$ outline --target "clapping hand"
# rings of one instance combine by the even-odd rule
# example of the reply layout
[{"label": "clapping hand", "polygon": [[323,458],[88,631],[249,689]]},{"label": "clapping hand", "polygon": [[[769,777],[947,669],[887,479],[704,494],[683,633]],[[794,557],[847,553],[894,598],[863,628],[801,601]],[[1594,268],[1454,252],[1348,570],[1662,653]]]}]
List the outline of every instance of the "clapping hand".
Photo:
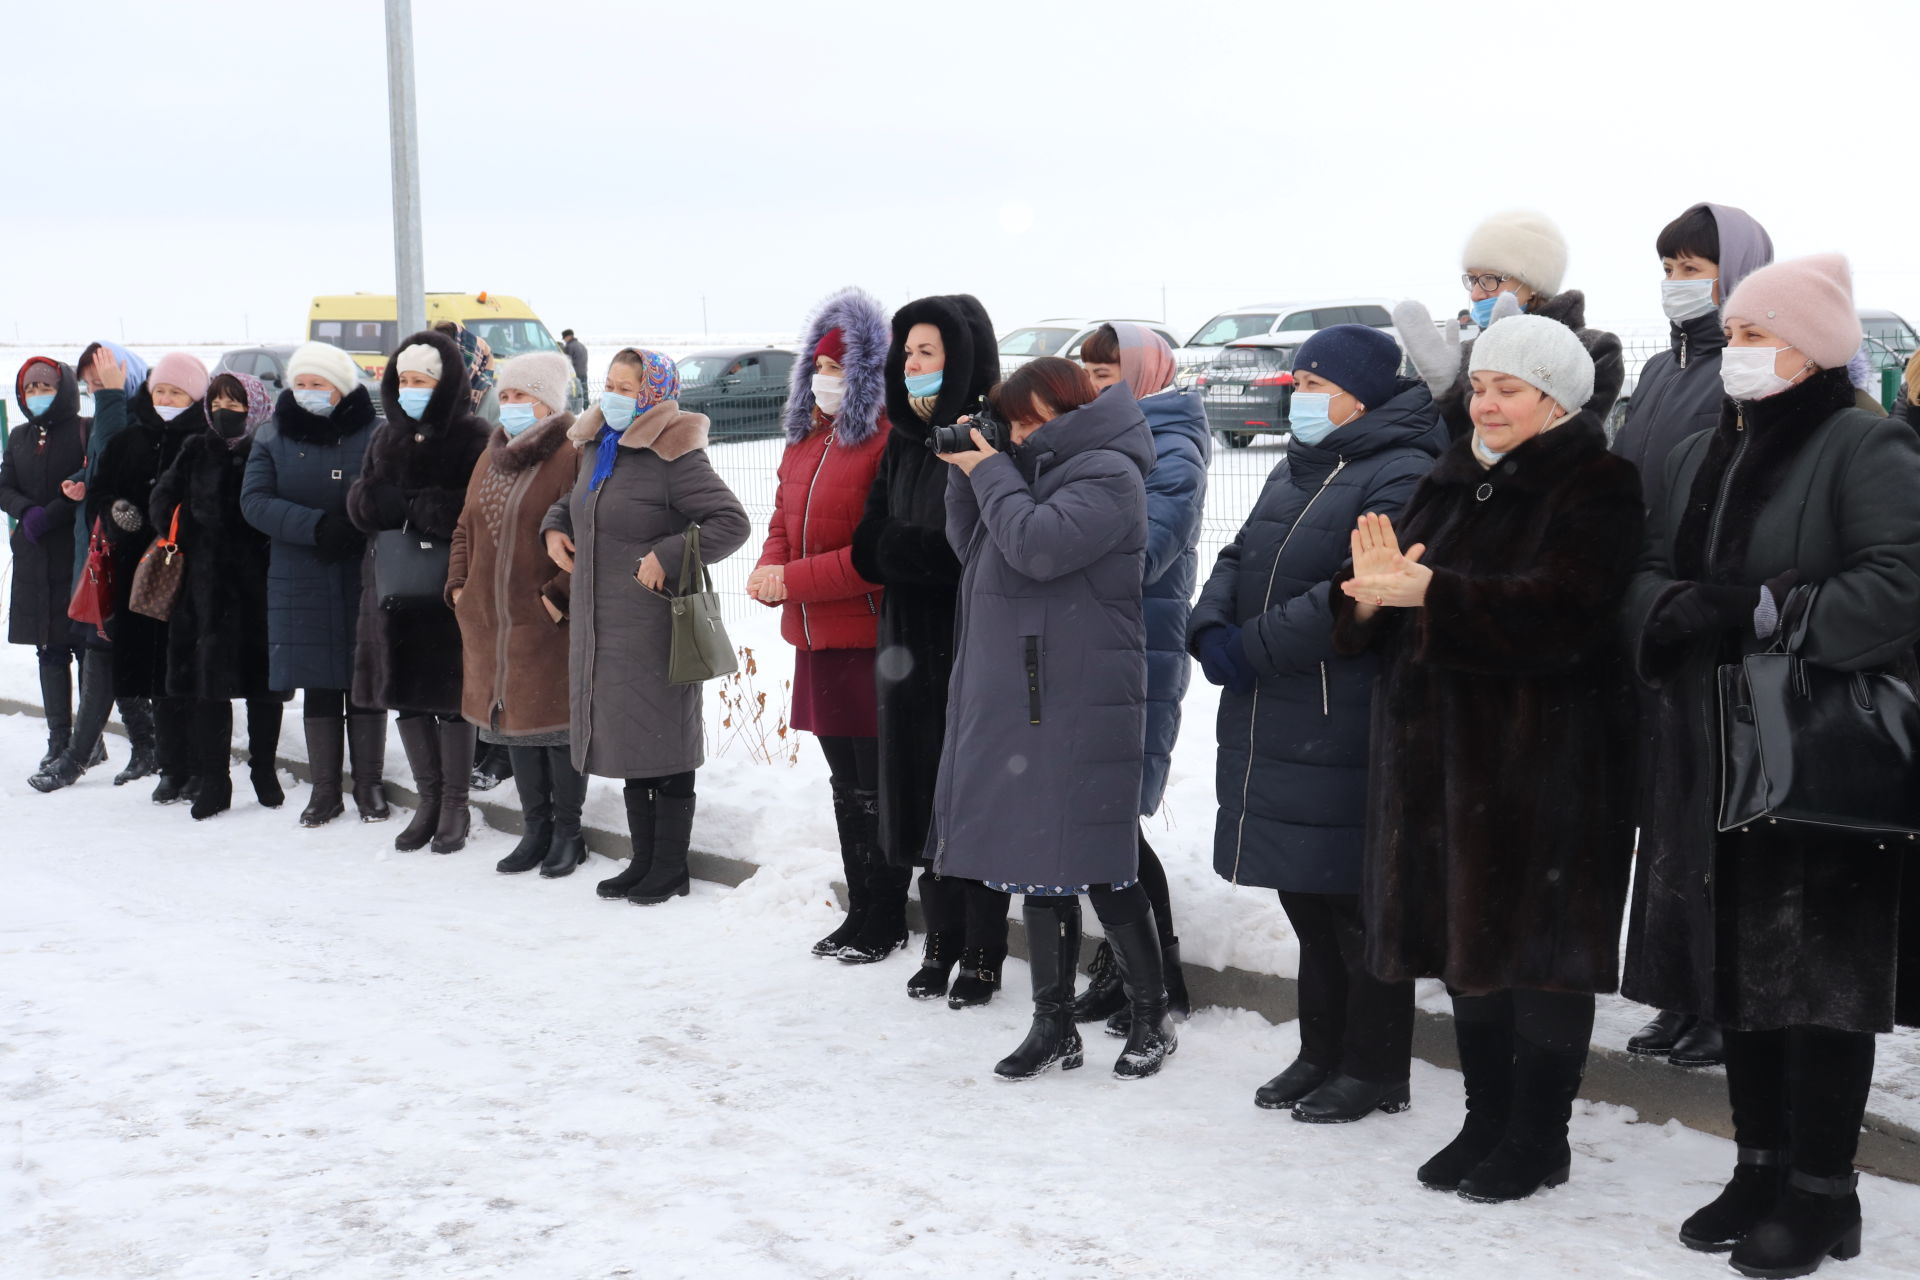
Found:
[{"label": "clapping hand", "polygon": [[1364,620],[1381,607],[1413,608],[1422,606],[1433,571],[1420,563],[1426,549],[1424,544],[1416,544],[1402,553],[1390,519],[1381,514],[1363,514],[1350,537],[1354,575],[1340,586],[1344,593],[1358,602],[1357,614]]}]

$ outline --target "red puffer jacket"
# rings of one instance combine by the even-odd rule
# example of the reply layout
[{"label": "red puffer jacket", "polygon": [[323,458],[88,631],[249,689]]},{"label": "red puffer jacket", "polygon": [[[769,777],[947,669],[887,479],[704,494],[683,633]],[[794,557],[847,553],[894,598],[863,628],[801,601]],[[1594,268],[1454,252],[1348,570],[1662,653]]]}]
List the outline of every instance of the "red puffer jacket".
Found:
[{"label": "red puffer jacket", "polygon": [[801,650],[874,649],[882,588],[861,578],[852,568],[851,543],[891,429],[883,415],[869,439],[851,446],[823,424],[785,450],[779,469],[775,508],[759,566],[784,565],[787,594],[782,622],[782,637]]}]

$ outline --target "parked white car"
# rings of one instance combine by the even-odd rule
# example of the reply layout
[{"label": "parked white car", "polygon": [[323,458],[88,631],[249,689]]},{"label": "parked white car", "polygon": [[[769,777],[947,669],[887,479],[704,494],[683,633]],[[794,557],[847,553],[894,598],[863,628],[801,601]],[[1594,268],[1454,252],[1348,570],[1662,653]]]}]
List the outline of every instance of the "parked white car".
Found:
[{"label": "parked white car", "polygon": [[1394,300],[1381,298],[1352,298],[1255,304],[1222,312],[1202,324],[1184,344],[1176,348],[1176,358],[1180,366],[1182,385],[1186,385],[1209,365],[1220,349],[1232,343],[1269,336],[1300,335],[1341,324],[1362,324],[1391,331]]},{"label": "parked white car", "polygon": [[[999,339],[998,348],[1002,374],[1009,373],[1035,358],[1053,356],[1069,359],[1077,358],[1082,345],[1102,324],[1110,323],[1110,319],[1056,318],[1009,331]],[[1139,324],[1156,332],[1172,347],[1179,347],[1179,338],[1161,321],[1114,319],[1129,323]]]}]

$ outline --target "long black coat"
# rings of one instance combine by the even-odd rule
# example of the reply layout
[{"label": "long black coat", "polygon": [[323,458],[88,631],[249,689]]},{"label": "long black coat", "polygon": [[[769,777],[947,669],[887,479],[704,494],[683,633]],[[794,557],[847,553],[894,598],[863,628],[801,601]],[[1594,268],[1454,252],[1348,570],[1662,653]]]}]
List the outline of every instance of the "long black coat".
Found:
[{"label": "long black coat", "polygon": [[272,690],[348,690],[352,686],[355,630],[360,606],[363,561],[357,556],[341,561],[325,561],[316,549],[316,531],[323,515],[345,517],[349,487],[357,480],[378,414],[365,387],[356,387],[324,418],[302,410],[290,391],[280,394],[272,421],[259,428],[249,456],[240,501],[246,522],[270,538],[267,623],[269,683]]},{"label": "long black coat", "polygon": [[82,470],[91,420],[79,415],[77,381],[73,368],[61,363],[54,403],[40,416],[26,411],[24,397],[18,398],[26,422],[11,433],[0,469],[0,509],[17,521],[34,507],[44,507],[49,521],[45,534],[35,543],[17,526],[11,534],[12,578],[8,628],[8,643],[56,648],[73,642],[66,610],[72,591],[76,538],[74,512],[77,504],[62,495],[60,484]]},{"label": "long black coat", "polygon": [[[1555,320],[1573,330],[1594,363],[1594,390],[1581,409],[1603,424],[1607,421],[1624,383],[1625,370],[1621,340],[1613,333],[1585,327],[1585,293],[1571,289],[1534,301],[1527,313]],[[1435,400],[1451,436],[1456,440],[1471,435],[1471,385],[1468,370],[1475,339],[1462,343],[1460,371],[1455,384]]]},{"label": "long black coat", "polygon": [[[892,320],[893,340],[885,369],[891,434],[851,546],[854,570],[867,581],[884,585],[876,652],[877,720],[880,761],[880,844],[890,860],[899,865],[928,865],[927,839],[945,724],[952,666],[960,564],[946,538],[947,466],[926,447],[931,424],[950,424],[974,408],[1000,375],[994,333],[984,308],[969,295],[923,298],[902,308]],[[905,337],[915,323],[937,325],[947,352],[946,374],[929,422],[915,411],[904,385]]]},{"label": "long black coat", "polygon": [[1885,1031],[1896,1021],[1920,1026],[1920,866],[1912,853],[1847,833],[1785,824],[1717,834],[1720,766],[1717,667],[1769,646],[1746,629],[1660,647],[1645,640],[1645,624],[1665,597],[1687,580],[1756,586],[1790,569],[1821,587],[1808,622],[1806,658],[1840,670],[1892,669],[1913,677],[1911,650],[1920,633],[1920,443],[1909,425],[1858,411],[1845,370],[1836,368],[1772,397],[1728,408],[1717,431],[1691,438],[1672,454],[1656,494],[1648,541],[1625,614],[1643,678],[1656,688],[1656,718],[1646,736],[1652,755],[1623,989],[1632,999],[1751,1030],[1806,1024],[1856,1031]]},{"label": "long black coat", "polygon": [[1345,592],[1332,592],[1336,642],[1343,653],[1374,649],[1384,660],[1372,710],[1372,758],[1362,896],[1368,967],[1383,980],[1433,976],[1468,994],[1508,988],[1593,992],[1613,990],[1633,843],[1634,705],[1628,660],[1617,622],[1644,529],[1638,477],[1631,465],[1609,453],[1599,421],[1584,412],[1517,447],[1490,470],[1481,469],[1465,439],[1453,443],[1418,489],[1398,529],[1402,546],[1425,542],[1432,578],[1420,610],[1385,609],[1362,627]]},{"label": "long black coat", "polygon": [[187,438],[177,459],[154,486],[149,515],[157,530],[179,509],[178,539],[185,564],[182,588],[167,624],[166,692],[172,696],[219,700],[266,697],[272,693],[268,660],[268,583],[270,539],[244,521],[240,497],[254,441],[245,438],[235,448],[210,429]]},{"label": "long black coat", "polygon": [[[457,342],[435,331],[425,331],[403,340],[399,349],[420,343],[434,346],[441,354],[443,373],[421,419],[415,420],[400,410],[397,366],[390,361],[381,386],[387,420],[374,432],[359,479],[348,493],[348,512],[355,525],[372,538],[383,530],[407,528],[452,541],[474,466],[485,450],[492,426],[472,412],[467,376]],[[462,641],[454,612],[442,599],[401,610],[384,610],[375,596],[374,550],[370,545],[363,571],[362,601],[357,624],[353,698],[361,706],[458,716],[462,701]]]},{"label": "long black coat", "polygon": [[[209,428],[202,401],[197,401],[168,423],[160,419],[144,384],[128,401],[128,424],[105,445],[86,496],[88,524],[99,518],[113,550],[115,610],[106,627],[112,645],[115,697],[167,697],[167,624],[131,611],[131,585],[140,559],[159,532],[146,519],[158,478],[176,461],[190,437]],[[131,532],[120,529],[109,513],[116,499],[129,502],[142,516],[141,528]]]},{"label": "long black coat", "polygon": [[1260,679],[1248,694],[1222,690],[1217,716],[1215,872],[1234,883],[1301,893],[1358,894],[1366,813],[1370,704],[1379,660],[1371,653],[1341,657],[1333,646],[1328,583],[1350,557],[1350,536],[1362,512],[1383,513],[1397,519],[1448,440],[1425,384],[1403,379],[1394,397],[1314,446],[1296,441],[1269,478],[1235,540],[1221,551],[1186,627],[1190,650],[1202,632],[1220,625],[1241,625],[1243,652]]}]

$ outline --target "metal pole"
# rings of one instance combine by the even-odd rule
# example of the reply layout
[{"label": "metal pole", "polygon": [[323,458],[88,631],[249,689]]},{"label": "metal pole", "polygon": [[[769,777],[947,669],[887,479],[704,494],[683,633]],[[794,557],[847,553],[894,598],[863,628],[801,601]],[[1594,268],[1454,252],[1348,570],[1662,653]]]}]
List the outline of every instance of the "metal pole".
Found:
[{"label": "metal pole", "polygon": [[397,322],[397,339],[424,329],[426,322],[412,46],[411,0],[385,0]]}]

